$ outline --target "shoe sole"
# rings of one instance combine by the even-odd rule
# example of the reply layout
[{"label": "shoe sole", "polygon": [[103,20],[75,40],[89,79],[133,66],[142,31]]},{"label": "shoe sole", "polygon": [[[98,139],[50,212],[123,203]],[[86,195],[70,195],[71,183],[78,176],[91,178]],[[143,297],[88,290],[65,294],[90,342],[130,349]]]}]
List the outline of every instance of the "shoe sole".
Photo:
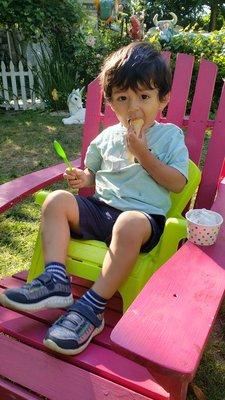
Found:
[{"label": "shoe sole", "polygon": [[36,311],[49,308],[66,308],[70,306],[74,303],[73,297],[72,293],[70,296],[65,297],[53,296],[36,303],[30,304],[24,304],[18,303],[9,299],[3,292],[1,295],[0,293],[0,304],[10,309],[27,312],[25,311]]},{"label": "shoe sole", "polygon": [[84,351],[89,344],[92,339],[92,338],[101,333],[104,328],[105,324],[105,322],[103,318],[102,324],[97,328],[95,328],[87,342],[78,348],[76,349],[64,349],[58,346],[55,342],[50,339],[43,340],[43,344],[48,348],[56,352],[66,355],[76,355]]}]

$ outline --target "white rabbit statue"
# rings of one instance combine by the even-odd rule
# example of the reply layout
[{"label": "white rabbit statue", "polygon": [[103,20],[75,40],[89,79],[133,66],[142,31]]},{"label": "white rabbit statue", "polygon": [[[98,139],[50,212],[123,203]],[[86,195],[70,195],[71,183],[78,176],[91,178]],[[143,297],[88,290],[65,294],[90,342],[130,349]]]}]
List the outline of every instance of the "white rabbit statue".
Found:
[{"label": "white rabbit statue", "polygon": [[84,86],[81,90],[77,89],[73,89],[69,96],[68,95],[67,104],[69,109],[70,115],[70,117],[62,119],[63,124],[67,125],[74,124],[80,124],[84,123],[86,110],[83,106],[82,99],[82,94],[84,90]]}]

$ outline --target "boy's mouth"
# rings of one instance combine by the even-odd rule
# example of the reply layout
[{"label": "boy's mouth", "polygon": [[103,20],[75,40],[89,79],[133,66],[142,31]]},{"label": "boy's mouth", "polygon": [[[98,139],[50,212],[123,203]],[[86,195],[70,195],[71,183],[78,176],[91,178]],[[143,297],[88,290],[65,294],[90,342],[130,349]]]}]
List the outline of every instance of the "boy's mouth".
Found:
[{"label": "boy's mouth", "polygon": [[128,119],[128,123],[134,130],[137,136],[139,136],[141,132],[141,130],[144,124],[144,120],[141,118],[137,118],[131,119],[132,118]]}]

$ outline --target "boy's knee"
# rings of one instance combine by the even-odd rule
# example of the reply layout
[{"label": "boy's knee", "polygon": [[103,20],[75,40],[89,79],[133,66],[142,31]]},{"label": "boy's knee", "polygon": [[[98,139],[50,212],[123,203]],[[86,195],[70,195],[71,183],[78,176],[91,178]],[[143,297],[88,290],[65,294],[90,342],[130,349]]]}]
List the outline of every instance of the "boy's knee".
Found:
[{"label": "boy's knee", "polygon": [[56,190],[54,191],[48,195],[43,204],[42,209],[42,213],[43,213],[47,212],[50,208],[52,210],[61,211],[67,208],[70,204],[71,203],[75,201],[74,196],[73,194],[67,191],[63,190]]},{"label": "boy's knee", "polygon": [[134,239],[140,238],[140,240],[143,238],[148,236],[151,232],[151,228],[148,220],[145,216],[145,215],[139,212],[133,211],[126,211],[122,213],[121,213],[116,222],[113,228],[113,235],[114,235],[118,236],[120,240],[130,241]]}]

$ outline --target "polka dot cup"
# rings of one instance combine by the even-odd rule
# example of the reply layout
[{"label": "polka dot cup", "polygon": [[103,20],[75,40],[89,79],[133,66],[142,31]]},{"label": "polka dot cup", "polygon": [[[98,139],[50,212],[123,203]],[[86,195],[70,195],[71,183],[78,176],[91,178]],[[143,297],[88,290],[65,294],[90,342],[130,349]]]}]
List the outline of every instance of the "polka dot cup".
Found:
[{"label": "polka dot cup", "polygon": [[206,246],[213,245],[216,241],[219,231],[220,227],[223,222],[223,218],[220,214],[210,210],[202,209],[194,209],[188,211],[185,215],[187,222],[187,239],[197,245]]}]

